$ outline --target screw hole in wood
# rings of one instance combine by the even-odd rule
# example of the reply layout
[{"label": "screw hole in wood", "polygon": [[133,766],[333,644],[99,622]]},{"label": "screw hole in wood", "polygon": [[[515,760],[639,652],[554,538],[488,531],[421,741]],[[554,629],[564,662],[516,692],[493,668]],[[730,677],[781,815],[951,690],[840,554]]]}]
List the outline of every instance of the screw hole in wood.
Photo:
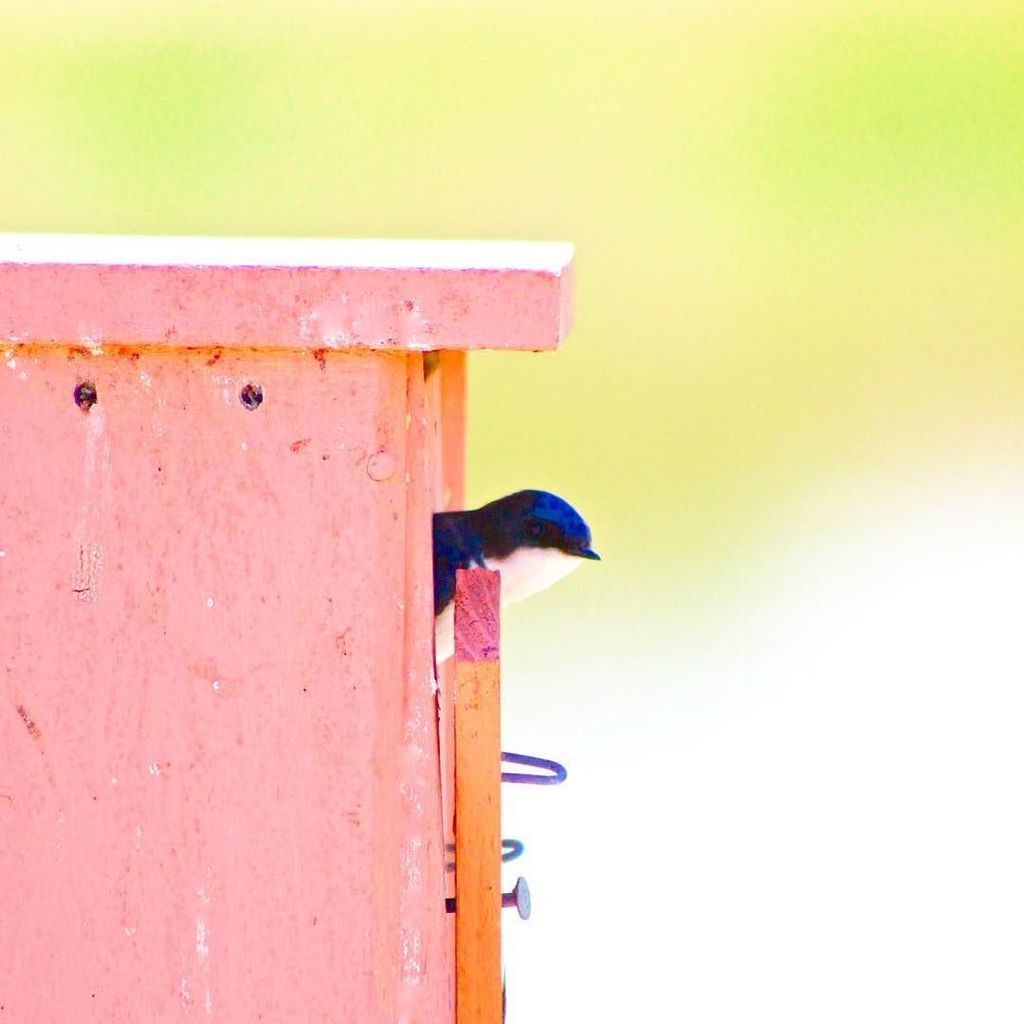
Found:
[{"label": "screw hole in wood", "polygon": [[252,411],[258,408],[263,401],[263,392],[262,388],[259,384],[247,383],[242,388],[239,393],[239,399],[242,405],[248,410]]},{"label": "screw hole in wood", "polygon": [[97,391],[95,383],[90,381],[85,381],[78,384],[74,390],[73,395],[76,405],[84,412],[88,413],[91,408],[97,401]]}]

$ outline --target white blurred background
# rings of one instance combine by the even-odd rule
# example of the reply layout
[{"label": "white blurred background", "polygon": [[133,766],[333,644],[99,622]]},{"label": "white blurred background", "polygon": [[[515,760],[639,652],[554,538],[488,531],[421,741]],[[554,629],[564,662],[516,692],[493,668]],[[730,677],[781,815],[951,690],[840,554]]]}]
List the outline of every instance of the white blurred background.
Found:
[{"label": "white blurred background", "polygon": [[[1024,1015],[1019,965],[1024,957],[1024,833],[1020,813],[1024,710],[1024,475],[1017,466],[987,466],[915,481],[861,479],[808,504],[788,543],[692,627],[677,628],[671,616],[583,626],[576,636],[551,633],[522,653],[513,641],[525,628],[526,605],[507,614],[506,733],[520,744],[567,761],[571,778],[560,790],[506,786],[506,832],[528,842],[521,869],[533,887],[534,917],[506,921],[511,1021],[1019,1021]],[[533,600],[559,602],[567,595],[553,592]],[[587,586],[578,572],[566,588]]]}]

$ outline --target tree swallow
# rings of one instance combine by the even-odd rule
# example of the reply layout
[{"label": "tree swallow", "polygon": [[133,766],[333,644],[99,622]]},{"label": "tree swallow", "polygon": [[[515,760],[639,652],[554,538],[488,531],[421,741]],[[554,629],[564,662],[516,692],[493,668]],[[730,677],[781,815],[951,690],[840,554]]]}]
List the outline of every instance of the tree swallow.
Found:
[{"label": "tree swallow", "polygon": [[479,567],[501,571],[501,602],[503,607],[547,588],[580,565],[582,559],[599,560],[600,556],[591,548],[591,533],[584,520],[567,502],[551,493],[535,490],[523,490],[493,501],[476,510],[436,513],[433,518],[434,599],[435,606],[436,660],[439,664],[454,653],[454,598],[456,569]]}]

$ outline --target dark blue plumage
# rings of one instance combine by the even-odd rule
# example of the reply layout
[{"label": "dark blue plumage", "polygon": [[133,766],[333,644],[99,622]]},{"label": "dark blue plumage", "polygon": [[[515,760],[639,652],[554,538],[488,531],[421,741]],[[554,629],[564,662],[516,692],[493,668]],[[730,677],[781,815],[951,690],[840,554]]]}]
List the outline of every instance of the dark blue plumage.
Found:
[{"label": "dark blue plumage", "polygon": [[591,533],[586,523],[570,504],[552,493],[535,490],[523,490],[496,500],[476,510],[438,513],[433,518],[434,590],[435,614],[439,614],[448,606],[454,595],[456,569],[475,567],[501,568],[516,551],[523,549],[544,549],[586,559],[600,559],[591,547]]}]

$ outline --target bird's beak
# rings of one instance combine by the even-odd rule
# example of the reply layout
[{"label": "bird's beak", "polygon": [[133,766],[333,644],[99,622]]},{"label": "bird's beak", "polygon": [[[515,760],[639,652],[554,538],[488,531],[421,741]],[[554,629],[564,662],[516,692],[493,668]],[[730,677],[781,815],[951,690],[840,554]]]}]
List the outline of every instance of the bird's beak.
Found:
[{"label": "bird's beak", "polygon": [[577,550],[576,554],[580,557],[593,560],[601,560],[600,555],[591,548]]}]

